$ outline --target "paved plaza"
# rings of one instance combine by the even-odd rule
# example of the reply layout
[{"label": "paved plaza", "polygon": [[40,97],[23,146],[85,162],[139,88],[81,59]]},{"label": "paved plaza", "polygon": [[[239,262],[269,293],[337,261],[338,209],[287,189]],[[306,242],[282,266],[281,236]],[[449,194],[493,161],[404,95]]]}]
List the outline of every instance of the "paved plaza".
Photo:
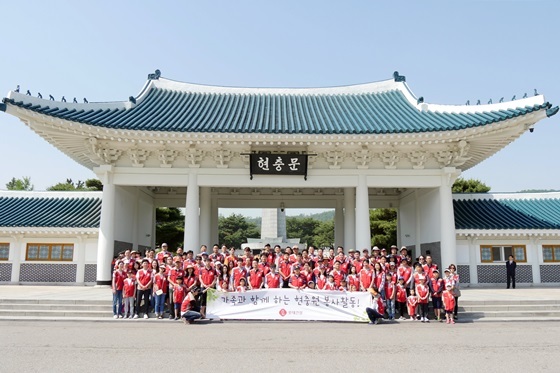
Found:
[{"label": "paved plaza", "polygon": [[558,367],[555,357],[560,349],[560,322],[461,323],[454,325],[412,322],[404,324],[381,324],[374,326],[350,323],[288,322],[234,322],[185,325],[181,323],[127,323],[0,321],[0,348],[3,352],[1,372],[70,372],[87,371],[120,372],[124,371],[145,372],[167,371],[238,372],[343,371],[367,372],[399,367],[404,371],[420,369],[437,372],[446,371],[475,372],[558,372]]}]

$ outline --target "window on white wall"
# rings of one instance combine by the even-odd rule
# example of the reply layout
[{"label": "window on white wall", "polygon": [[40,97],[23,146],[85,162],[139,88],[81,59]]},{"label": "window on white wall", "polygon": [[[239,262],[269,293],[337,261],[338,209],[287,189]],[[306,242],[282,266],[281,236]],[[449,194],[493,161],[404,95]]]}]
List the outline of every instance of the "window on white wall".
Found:
[{"label": "window on white wall", "polygon": [[498,262],[503,262],[507,260],[511,254],[514,256],[516,262],[527,262],[526,253],[526,249],[525,245],[481,245],[480,248],[481,258],[481,262],[487,263]]},{"label": "window on white wall", "polygon": [[26,260],[34,261],[73,261],[74,244],[31,244],[30,242],[27,246]]},{"label": "window on white wall", "polygon": [[0,243],[0,260],[8,260],[9,258],[9,243]]},{"label": "window on white wall", "polygon": [[543,245],[542,247],[543,257],[543,261],[546,262],[560,262],[560,245]]}]

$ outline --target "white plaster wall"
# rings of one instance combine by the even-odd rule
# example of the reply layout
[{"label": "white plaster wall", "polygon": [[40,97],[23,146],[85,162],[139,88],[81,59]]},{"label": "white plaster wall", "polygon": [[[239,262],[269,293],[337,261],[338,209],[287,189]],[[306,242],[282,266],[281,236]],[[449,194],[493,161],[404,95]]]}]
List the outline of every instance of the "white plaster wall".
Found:
[{"label": "white plaster wall", "polygon": [[98,241],[97,237],[93,238],[88,238],[85,243],[85,263],[90,264],[96,264],[97,262],[97,257]]},{"label": "white plaster wall", "polygon": [[153,201],[148,201],[142,198],[139,202],[138,207],[138,228],[137,232],[138,244],[146,246],[151,246],[152,238],[152,227],[154,210]]},{"label": "white plaster wall", "polygon": [[399,201],[399,205],[398,216],[400,231],[398,234],[400,236],[401,244],[406,246],[415,245],[416,241],[416,213],[415,196],[413,192]]},{"label": "white plaster wall", "polygon": [[469,264],[469,244],[467,240],[457,240],[456,242],[457,258],[457,264]]},{"label": "white plaster wall", "polygon": [[418,206],[420,213],[420,242],[423,243],[438,242],[441,240],[440,233],[440,208],[439,193],[438,189],[419,189],[418,194]]},{"label": "white plaster wall", "polygon": [[137,203],[136,188],[132,187],[128,187],[116,186],[115,211],[115,226],[114,239],[120,241],[132,243],[133,242],[134,226],[134,219],[135,207]]}]

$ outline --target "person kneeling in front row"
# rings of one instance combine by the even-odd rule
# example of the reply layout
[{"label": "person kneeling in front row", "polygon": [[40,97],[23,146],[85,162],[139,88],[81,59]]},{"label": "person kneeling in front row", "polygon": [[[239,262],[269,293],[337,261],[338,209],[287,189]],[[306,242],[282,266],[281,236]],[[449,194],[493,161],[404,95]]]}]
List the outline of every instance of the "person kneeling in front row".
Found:
[{"label": "person kneeling in front row", "polygon": [[377,324],[380,319],[383,319],[384,309],[384,303],[377,289],[373,288],[369,288],[368,290],[371,294],[373,299],[372,302],[372,307],[367,307],[366,312],[370,320],[369,324]]},{"label": "person kneeling in front row", "polygon": [[191,290],[184,299],[181,305],[181,317],[185,324],[192,324],[194,320],[203,318],[200,312],[200,305],[198,300],[200,292],[199,288],[195,286]]}]

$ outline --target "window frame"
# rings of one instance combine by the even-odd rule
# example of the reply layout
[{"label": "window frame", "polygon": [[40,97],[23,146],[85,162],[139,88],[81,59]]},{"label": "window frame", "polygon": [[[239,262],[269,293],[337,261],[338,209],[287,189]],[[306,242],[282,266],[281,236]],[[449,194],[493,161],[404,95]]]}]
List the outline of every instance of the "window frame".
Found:
[{"label": "window frame", "polygon": [[[508,260],[505,256],[504,248],[511,248],[511,251],[514,256],[516,262],[521,263],[527,263],[527,254],[526,245],[522,244],[486,244],[484,245],[480,245],[480,259],[481,263],[489,264],[496,263],[500,263],[504,262]],[[522,248],[524,253],[524,260],[521,260],[515,257],[515,248]],[[491,260],[483,260],[483,249],[489,249],[491,254]],[[494,258],[494,248],[499,248],[502,258],[497,258],[499,259]]]},{"label": "window frame", "polygon": [[[560,249],[560,244],[555,244],[557,245],[552,244],[548,244],[548,245],[543,244],[541,249],[542,251],[543,259],[543,263],[556,263],[560,262],[560,256],[556,257],[555,253],[555,249],[558,248]],[[544,256],[544,250],[547,249],[551,249],[552,251],[552,260],[546,260]]]},{"label": "window frame", "polygon": [[[34,261],[39,262],[37,261],[60,262],[73,262],[74,258],[74,251],[75,247],[74,243],[27,243],[26,248],[26,261]],[[35,246],[39,247],[44,246],[48,246],[48,258],[39,258],[39,250],[36,257],[29,257],[29,252],[30,246]],[[65,259],[63,256],[65,246],[72,246],[72,257],[69,259]],[[60,258],[52,258],[52,252],[54,246],[61,246]]]},{"label": "window frame", "polygon": [[0,256],[0,261],[7,261],[9,260],[10,250],[10,243],[8,242],[0,242],[0,247],[5,246],[7,246],[8,254],[7,258],[6,256],[5,258]]}]

